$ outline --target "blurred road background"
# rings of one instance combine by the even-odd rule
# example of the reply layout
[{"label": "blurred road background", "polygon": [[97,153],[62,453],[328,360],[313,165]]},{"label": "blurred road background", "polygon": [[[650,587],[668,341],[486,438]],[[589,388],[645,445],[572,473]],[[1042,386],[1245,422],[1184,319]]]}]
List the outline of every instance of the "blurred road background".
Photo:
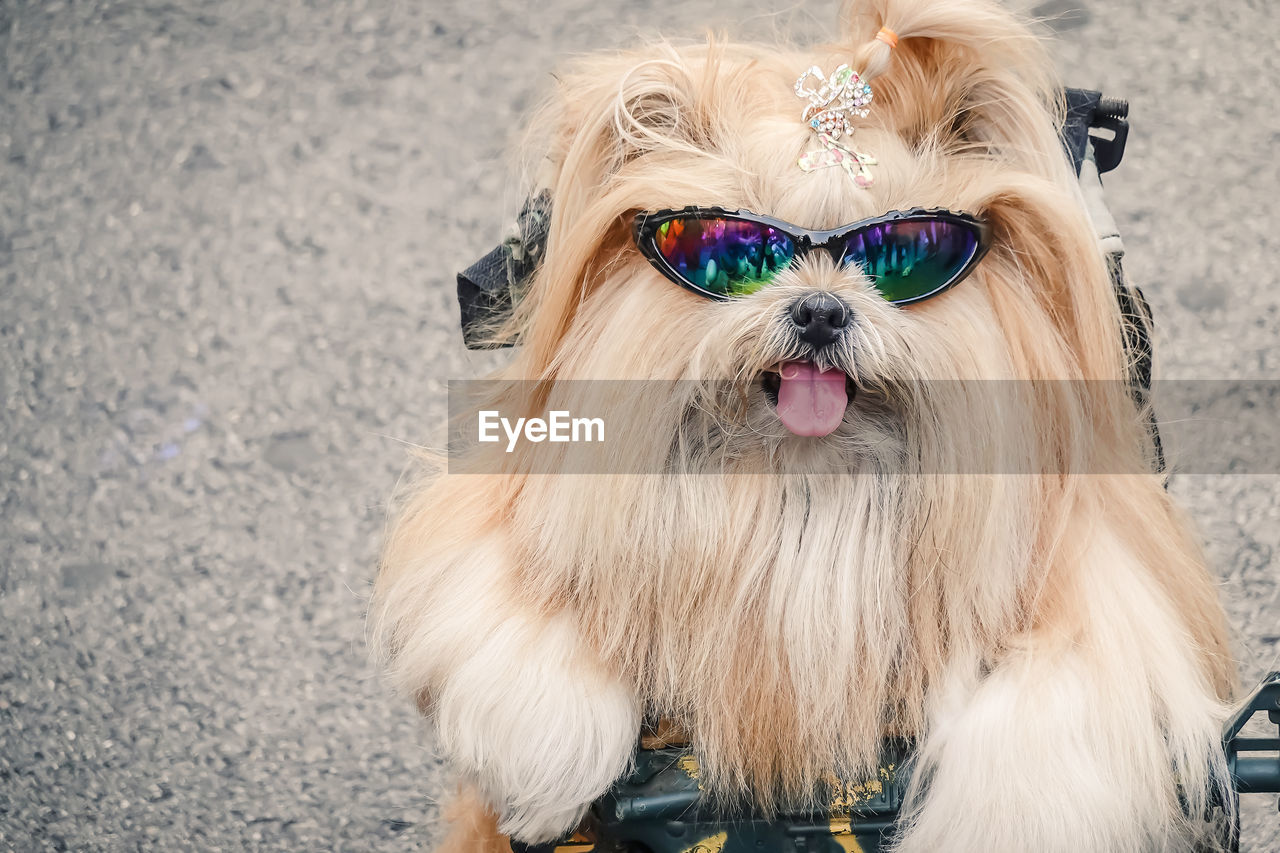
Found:
[{"label": "blurred road background", "polygon": [[[492,361],[461,349],[452,274],[495,244],[514,205],[508,166],[513,122],[547,83],[558,56],[629,42],[638,31],[698,36],[709,26],[761,38],[776,30],[820,38],[836,19],[834,2],[578,0],[445,2],[0,0],[0,849],[419,849],[435,838],[440,769],[409,705],[387,698],[365,659],[362,615],[388,498],[407,461],[405,443],[439,441],[446,379],[474,376]],[[1264,0],[1053,1],[1034,7],[1058,34],[1063,80],[1130,99],[1134,129],[1124,165],[1108,179],[1109,196],[1129,249],[1128,268],[1155,304],[1165,377],[1280,377],[1280,245],[1276,217],[1280,19]],[[1174,483],[1203,530],[1236,631],[1247,680],[1275,664],[1280,640],[1280,505],[1276,477],[1192,477]],[[1280,850],[1274,799],[1249,801],[1246,850]]]}]

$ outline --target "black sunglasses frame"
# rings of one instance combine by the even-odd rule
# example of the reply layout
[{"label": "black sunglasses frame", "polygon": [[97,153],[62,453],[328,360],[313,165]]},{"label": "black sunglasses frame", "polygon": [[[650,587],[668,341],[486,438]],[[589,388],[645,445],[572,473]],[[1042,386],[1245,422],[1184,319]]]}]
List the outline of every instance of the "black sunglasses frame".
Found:
[{"label": "black sunglasses frame", "polygon": [[667,209],[651,213],[643,212],[636,214],[633,225],[633,236],[638,248],[650,263],[667,278],[696,294],[719,301],[726,301],[740,297],[709,291],[694,284],[678,272],[658,251],[655,235],[659,227],[673,220],[692,217],[733,219],[770,227],[782,232],[793,240],[796,249],[791,261],[798,261],[814,249],[826,249],[838,264],[843,263],[846,239],[860,230],[892,222],[927,221],[947,221],[971,228],[977,233],[977,248],[969,261],[948,280],[930,292],[909,298],[889,301],[893,305],[908,305],[931,298],[953,287],[967,277],[990,249],[992,229],[986,221],[971,214],[943,209],[918,208],[906,211],[893,211],[834,229],[817,231],[803,228],[782,220],[744,210],[731,211],[718,207],[689,206],[682,209]]}]

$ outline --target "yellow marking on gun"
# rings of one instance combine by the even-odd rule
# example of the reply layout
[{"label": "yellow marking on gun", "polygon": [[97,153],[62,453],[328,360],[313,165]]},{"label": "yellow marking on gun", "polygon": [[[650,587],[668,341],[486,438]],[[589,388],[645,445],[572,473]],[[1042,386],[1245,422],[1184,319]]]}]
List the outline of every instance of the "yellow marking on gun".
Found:
[{"label": "yellow marking on gun", "polygon": [[698,842],[688,849],[683,853],[721,853],[727,841],[727,832],[722,832],[712,836],[708,837]]},{"label": "yellow marking on gun", "polygon": [[829,826],[834,841],[840,848],[848,853],[863,853],[863,849],[852,834],[851,822],[849,818],[840,818],[832,817]]},{"label": "yellow marking on gun", "polygon": [[829,772],[822,776],[821,780],[827,787],[830,793],[829,808],[830,814],[834,817],[845,814],[864,806],[885,793],[886,784],[892,783],[895,773],[895,765],[890,764],[879,767],[879,778],[872,778],[856,782],[840,778]]},{"label": "yellow marking on gun", "polygon": [[700,766],[696,757],[692,755],[684,755],[678,759],[677,765],[689,778],[698,782],[697,787],[700,792],[705,789],[700,779]]},{"label": "yellow marking on gun", "polygon": [[596,849],[595,845],[588,836],[580,832],[576,832],[563,843],[559,844],[553,849],[552,853],[595,853]]}]

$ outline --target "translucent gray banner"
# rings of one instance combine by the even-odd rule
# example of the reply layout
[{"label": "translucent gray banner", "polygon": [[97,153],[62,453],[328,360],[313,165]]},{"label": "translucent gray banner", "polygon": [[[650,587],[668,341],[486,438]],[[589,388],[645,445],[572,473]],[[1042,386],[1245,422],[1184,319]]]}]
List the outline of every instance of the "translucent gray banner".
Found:
[{"label": "translucent gray banner", "polygon": [[[449,381],[449,473],[608,474],[1143,474],[1166,465],[1177,474],[1280,474],[1280,380],[1166,380],[1155,383],[1148,397],[1119,382],[922,380],[888,387],[847,383],[845,415],[831,434],[816,437],[792,434],[779,415],[778,389],[760,377],[739,381],[574,380],[541,383],[488,380]],[[801,395],[799,405],[820,405],[818,398]],[[796,406],[794,394],[781,403]]]}]

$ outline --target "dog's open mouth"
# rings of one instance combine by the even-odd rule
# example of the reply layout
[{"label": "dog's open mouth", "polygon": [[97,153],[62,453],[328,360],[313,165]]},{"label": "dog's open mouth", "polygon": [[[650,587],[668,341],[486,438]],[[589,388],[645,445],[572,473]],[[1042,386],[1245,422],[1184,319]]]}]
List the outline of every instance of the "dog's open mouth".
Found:
[{"label": "dog's open mouth", "polygon": [[785,427],[792,433],[799,436],[819,437],[829,435],[837,429],[842,421],[847,407],[856,390],[852,380],[843,372],[835,369],[823,371],[810,361],[789,361],[763,373],[760,381],[766,396],[774,406]]}]

